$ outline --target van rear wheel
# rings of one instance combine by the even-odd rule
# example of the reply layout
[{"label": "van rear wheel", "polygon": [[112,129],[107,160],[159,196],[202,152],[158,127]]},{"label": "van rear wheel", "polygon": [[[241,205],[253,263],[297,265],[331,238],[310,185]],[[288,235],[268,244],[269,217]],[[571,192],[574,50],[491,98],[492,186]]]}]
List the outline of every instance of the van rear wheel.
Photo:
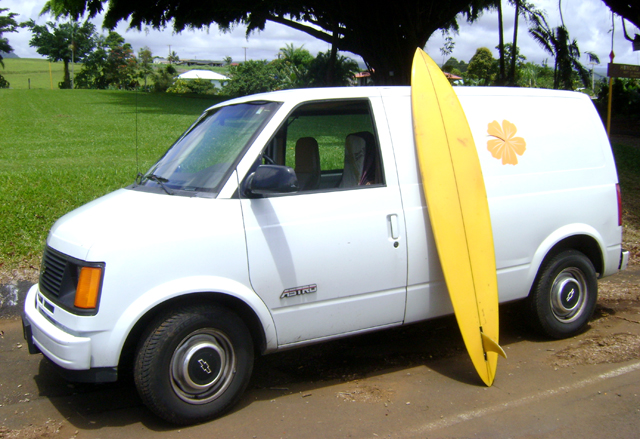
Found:
[{"label": "van rear wheel", "polygon": [[247,386],[253,368],[253,346],[251,336],[245,324],[237,315],[223,307],[205,306],[189,306],[162,315],[154,321],[145,334],[139,345],[134,366],[134,377],[137,389],[145,405],[161,418],[176,424],[191,424],[201,422],[217,417],[236,403]]},{"label": "van rear wheel", "polygon": [[569,250],[558,254],[549,260],[541,269],[529,297],[529,305],[534,326],[543,333],[548,336],[559,339],[569,337],[581,332],[586,326],[594,311],[597,299],[597,280],[595,270],[592,263],[583,253],[573,250]]}]

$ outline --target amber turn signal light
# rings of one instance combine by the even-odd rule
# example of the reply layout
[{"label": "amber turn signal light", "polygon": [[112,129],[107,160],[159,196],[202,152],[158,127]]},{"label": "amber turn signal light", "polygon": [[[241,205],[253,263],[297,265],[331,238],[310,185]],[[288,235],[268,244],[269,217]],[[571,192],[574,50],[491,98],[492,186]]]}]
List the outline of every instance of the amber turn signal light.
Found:
[{"label": "amber turn signal light", "polygon": [[96,309],[97,303],[102,275],[102,269],[99,267],[82,267],[80,273],[75,297],[74,306],[79,308],[88,309]]}]

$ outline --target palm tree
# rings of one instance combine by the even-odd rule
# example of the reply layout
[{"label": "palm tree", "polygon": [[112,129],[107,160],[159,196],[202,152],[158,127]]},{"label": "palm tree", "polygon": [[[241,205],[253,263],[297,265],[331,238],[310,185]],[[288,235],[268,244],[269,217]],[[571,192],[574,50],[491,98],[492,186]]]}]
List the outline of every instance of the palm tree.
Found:
[{"label": "palm tree", "polygon": [[297,67],[306,65],[310,63],[313,59],[313,57],[307,49],[304,49],[304,43],[301,47],[297,47],[292,43],[286,43],[284,47],[280,48],[277,57],[284,60]]},{"label": "palm tree", "polygon": [[[18,28],[18,24],[14,18],[19,14],[10,12],[5,15],[0,15],[0,52],[3,52],[8,53],[13,51],[13,49],[9,44],[7,38],[3,37],[3,33],[17,32]],[[0,66],[4,67],[3,58],[2,54],[0,53]],[[0,13],[5,13],[3,12],[10,10],[7,8],[0,8]]]},{"label": "palm tree", "polygon": [[519,18],[521,16],[529,23],[534,23],[539,22],[540,18],[544,19],[544,11],[535,8],[535,5],[524,0],[510,0],[514,5],[515,9],[514,28],[512,47],[516,49],[511,52],[510,67],[506,82],[511,85],[516,85],[516,80],[517,48],[517,37]]},{"label": "palm tree", "polygon": [[[508,84],[514,86],[516,83],[517,51],[512,51],[509,61],[509,70],[506,72],[507,55],[505,50],[505,46],[503,32],[503,19],[502,0],[494,0],[489,3],[489,8],[497,10],[498,14],[499,40],[498,51],[499,49],[499,65],[498,84]],[[533,4],[529,3],[525,0],[507,0],[515,6],[514,29],[512,43],[512,47],[517,47],[517,40],[519,19],[521,16],[528,22],[535,22],[539,17],[543,15],[543,11],[535,8]]]},{"label": "palm tree", "polygon": [[515,11],[514,26],[513,40],[512,47],[514,48],[510,62],[510,67],[508,76],[507,81],[510,85],[515,85],[516,79],[515,80],[516,72],[516,65],[517,39],[518,26],[521,4],[521,0],[514,0]]},{"label": "palm tree", "polygon": [[[577,73],[584,85],[588,88],[589,82],[589,72],[580,62],[580,51],[576,40],[570,40],[568,30],[563,26],[559,26],[555,28],[550,28],[544,17],[538,17],[529,31],[534,40],[538,42],[543,49],[553,56],[555,61],[554,68],[554,89],[561,89],[573,90],[573,73]],[[586,52],[591,61],[599,62],[596,55],[590,52]]]},{"label": "palm tree", "polygon": [[505,66],[504,38],[503,33],[504,26],[503,23],[503,19],[502,0],[496,0],[496,6],[498,14],[499,34],[499,68],[498,85],[504,85],[506,79]]}]

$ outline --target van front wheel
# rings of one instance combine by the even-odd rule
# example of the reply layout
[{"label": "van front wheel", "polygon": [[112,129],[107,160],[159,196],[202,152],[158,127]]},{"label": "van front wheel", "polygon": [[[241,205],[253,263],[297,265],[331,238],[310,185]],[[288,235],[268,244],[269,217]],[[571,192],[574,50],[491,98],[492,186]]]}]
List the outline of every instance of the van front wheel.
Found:
[{"label": "van front wheel", "polygon": [[134,377],[137,389],[145,405],[163,419],[176,424],[191,424],[205,421],[220,415],[238,401],[248,383],[253,368],[253,347],[251,335],[242,320],[235,314],[223,307],[205,306],[189,306],[164,314],[155,320],[146,332],[139,345],[134,366]]},{"label": "van front wheel", "polygon": [[588,323],[594,311],[597,299],[597,282],[595,270],[592,263],[583,253],[573,250],[569,250],[556,255],[543,266],[532,289],[529,299],[529,303],[534,325],[545,334],[551,337],[560,339],[569,337],[581,332]]}]

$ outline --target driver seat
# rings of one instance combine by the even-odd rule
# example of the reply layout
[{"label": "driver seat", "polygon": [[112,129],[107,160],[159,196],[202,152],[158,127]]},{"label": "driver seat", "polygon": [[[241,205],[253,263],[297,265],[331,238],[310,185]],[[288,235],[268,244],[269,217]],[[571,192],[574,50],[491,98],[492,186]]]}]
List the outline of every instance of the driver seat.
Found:
[{"label": "driver seat", "polygon": [[298,180],[300,191],[306,191],[318,189],[320,181],[321,171],[320,165],[319,148],[316,139],[312,137],[304,137],[297,140],[295,148],[295,165],[294,169]]}]

